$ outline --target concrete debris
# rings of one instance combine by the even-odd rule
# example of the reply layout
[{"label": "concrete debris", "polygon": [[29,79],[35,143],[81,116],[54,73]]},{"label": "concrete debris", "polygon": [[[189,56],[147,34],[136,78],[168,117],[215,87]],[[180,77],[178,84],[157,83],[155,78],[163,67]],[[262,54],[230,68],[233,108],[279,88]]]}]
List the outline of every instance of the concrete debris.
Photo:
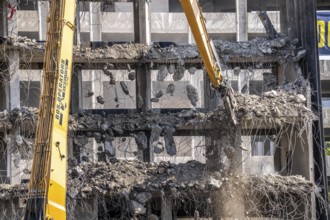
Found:
[{"label": "concrete debris", "polygon": [[149,201],[152,197],[152,194],[149,192],[144,192],[140,193],[136,195],[136,199],[139,203],[144,204]]},{"label": "concrete debris", "polygon": [[238,76],[241,70],[240,67],[235,67],[234,70],[233,70],[235,75]]},{"label": "concrete debris", "polygon": [[101,96],[97,96],[96,99],[98,103],[103,105],[105,102],[104,98]]},{"label": "concrete debris", "polygon": [[188,70],[189,73],[193,75],[193,73],[194,75],[197,70],[197,68],[195,67],[190,67]]},{"label": "concrete debris", "polygon": [[166,90],[166,94],[167,93],[171,94],[172,97],[175,90],[175,86],[172,82],[171,84],[169,84]]},{"label": "concrete debris", "polygon": [[21,146],[23,145],[23,139],[21,135],[16,135],[16,137],[15,141],[16,145],[20,147]]},{"label": "concrete debris", "polygon": [[230,159],[233,159],[236,154],[236,150],[232,147],[228,146],[225,146],[223,150],[224,150],[225,155]]},{"label": "concrete debris", "polygon": [[164,81],[168,74],[169,73],[166,65],[161,65],[159,68],[157,76],[157,81]]},{"label": "concrete debris", "polygon": [[277,33],[270,19],[265,11],[260,11],[262,12],[258,12],[258,16],[262,23],[265,29],[267,34],[270,39],[274,39],[276,37]]},{"label": "concrete debris", "polygon": [[160,102],[159,101],[159,99],[157,98],[151,98],[150,101],[156,103]]},{"label": "concrete debris", "polygon": [[137,145],[140,150],[144,150],[148,148],[148,139],[145,133],[141,131],[136,134],[131,134],[132,137],[134,137]]},{"label": "concrete debris", "polygon": [[116,81],[115,79],[115,75],[110,71],[106,69],[102,69],[103,73],[108,76],[110,77],[110,81],[109,84],[111,85],[115,85]]},{"label": "concrete debris", "polygon": [[132,81],[134,81],[136,78],[136,73],[134,71],[130,71],[128,75],[128,79]]},{"label": "concrete debris", "polygon": [[120,85],[122,89],[122,90],[126,95],[130,95],[128,88],[125,82],[124,81],[120,81]]},{"label": "concrete debris", "polygon": [[95,93],[91,91],[87,91],[89,92],[85,95],[85,98],[89,98],[93,96],[94,94]]},{"label": "concrete debris", "polygon": [[151,126],[151,132],[150,139],[152,145],[154,142],[158,142],[162,131],[162,128],[158,125],[155,124]]},{"label": "concrete debris", "polygon": [[178,66],[174,74],[173,75],[173,79],[174,81],[178,81],[182,79],[184,76],[185,70],[184,66]]},{"label": "concrete debris", "polygon": [[[98,59],[115,59],[138,60],[147,60],[149,61],[162,59],[167,60],[182,59],[180,60],[193,59],[200,59],[198,49],[193,45],[173,45],[166,47],[147,46],[142,44],[117,44],[110,47],[108,46],[96,49],[76,47],[74,49],[74,55],[87,60]],[[278,33],[273,40],[266,37],[262,37],[256,38],[250,41],[244,42],[214,41],[214,44],[218,52],[220,58],[226,62],[232,58],[240,58],[257,59],[268,58],[283,62],[290,62],[297,59],[297,54],[299,51],[294,44],[290,43],[289,37]],[[4,44],[4,45],[27,49],[31,49],[35,51],[44,51],[44,44],[37,42],[32,42],[29,38],[17,36],[19,37],[8,38]],[[174,65],[173,64],[168,67],[168,73],[172,74]]]},{"label": "concrete debris", "polygon": [[112,157],[114,157],[116,155],[116,151],[114,146],[113,145],[111,141],[107,140],[105,140],[104,145],[105,152],[107,156]]},{"label": "concrete debris", "polygon": [[180,66],[184,66],[184,61],[181,59],[180,58],[177,62],[178,65]]},{"label": "concrete debris", "polygon": [[158,99],[162,97],[163,96],[163,92],[164,91],[160,90],[156,93],[155,98],[159,98]]},{"label": "concrete debris", "polygon": [[137,104],[138,108],[142,108],[144,104],[144,101],[141,95],[139,94],[137,97]]},{"label": "concrete debris", "polygon": [[168,70],[169,74],[174,74],[176,71],[174,64],[170,64],[168,67]]},{"label": "concrete debris", "polygon": [[[82,192],[88,195],[99,195],[109,196],[111,191],[112,194],[118,194],[125,191],[133,195],[129,198],[133,198],[137,203],[142,204],[150,200],[150,192],[163,190],[169,192],[171,188],[175,188],[179,190],[191,189],[203,192],[207,195],[210,188],[222,188],[223,181],[230,182],[234,181],[243,185],[256,187],[261,184],[265,187],[270,189],[275,186],[278,192],[287,192],[288,188],[292,193],[301,191],[304,192],[314,192],[314,187],[311,182],[299,176],[282,176],[274,175],[252,176],[223,176],[218,172],[206,172],[206,165],[193,160],[182,164],[175,164],[163,161],[159,163],[151,163],[134,160],[132,161],[126,161],[113,160],[108,162],[87,163],[83,162],[79,165],[68,170],[68,185],[69,193],[73,189],[77,190],[72,197],[77,198],[81,197]],[[17,185],[12,185],[0,184],[0,200],[7,200],[13,197],[19,197],[27,193],[27,184]]]},{"label": "concrete debris", "polygon": [[209,183],[208,184],[212,187],[216,189],[220,189],[220,188],[222,184],[223,183],[219,180],[215,179],[211,177],[209,180]]},{"label": "concrete debris", "polygon": [[199,99],[198,97],[198,93],[197,89],[193,86],[191,85],[187,85],[186,88],[187,96],[192,105],[195,107],[197,106],[197,103]]},{"label": "concrete debris", "polygon": [[[166,199],[170,199],[174,201],[180,201],[184,198],[201,203],[210,202],[213,195],[222,194],[221,199],[216,201],[226,201],[231,199],[237,192],[241,195],[240,199],[247,204],[246,210],[250,212],[264,210],[266,204],[279,201],[277,197],[268,197],[269,194],[294,196],[293,205],[300,204],[310,197],[306,196],[315,192],[316,186],[311,182],[299,176],[289,176],[267,175],[256,176],[232,175],[227,176],[219,172],[209,172],[204,164],[194,161],[189,161],[183,164],[174,164],[169,162],[151,163],[133,160],[134,161],[121,161],[113,159],[108,162],[87,163],[83,162],[75,168],[70,167],[68,171],[67,192],[68,196],[67,204],[68,214],[72,213],[75,209],[75,201],[89,201],[88,198],[96,198],[102,202],[108,201],[112,202],[120,198],[124,205],[123,212],[139,219],[150,219],[146,214],[146,207],[154,192],[162,192]],[[15,198],[25,198],[27,192],[28,184],[12,185],[0,184],[0,199],[3,201],[10,201]],[[250,207],[254,204],[261,207]],[[262,199],[260,195],[267,195]],[[151,219],[157,219],[156,215]]]},{"label": "concrete debris", "polygon": [[163,152],[164,151],[164,147],[162,142],[157,142],[157,143],[153,145],[154,151],[155,154],[159,154]]},{"label": "concrete debris", "polygon": [[173,136],[175,129],[171,127],[167,126],[164,126],[163,130],[165,143],[165,147],[168,155],[172,156],[176,155],[177,151],[175,142]]},{"label": "concrete debris", "polygon": [[296,97],[296,102],[298,103],[302,102],[300,103],[305,103],[307,100],[305,96],[301,94],[298,94]]},{"label": "concrete debris", "polygon": [[[101,127],[102,124],[107,123],[111,131],[116,135],[121,135],[126,131],[131,132],[137,130],[150,130],[154,124],[161,127],[168,126],[178,128],[182,126],[193,125],[198,125],[198,128],[204,129],[210,126],[216,128],[221,126],[221,122],[226,121],[226,110],[222,107],[209,112],[203,111],[192,110],[166,114],[161,114],[151,111],[146,113],[124,114],[112,114],[107,116],[96,114],[82,112],[78,114],[70,116],[69,125],[71,131],[76,131],[83,130],[88,131],[93,131],[93,136],[100,144],[104,139],[100,133],[105,133]],[[244,123],[251,120],[270,123],[274,123],[280,126],[289,123],[294,123],[300,121],[307,121],[315,119],[315,117],[311,110],[306,107],[303,96],[298,94],[292,87],[298,86],[295,84],[287,84],[276,90],[270,91],[267,96],[272,96],[270,99],[263,94],[261,96],[241,94],[235,94],[235,98],[237,102],[236,106],[234,110],[239,123]],[[19,109],[15,109],[9,112],[5,111],[0,113],[0,129],[9,131],[13,128],[13,124],[22,126],[27,130],[34,130],[36,125],[37,113],[37,109],[33,108],[23,108]]]},{"label": "concrete debris", "polygon": [[141,204],[133,200],[131,200],[131,206],[132,210],[135,215],[145,214],[146,212],[146,208]]}]

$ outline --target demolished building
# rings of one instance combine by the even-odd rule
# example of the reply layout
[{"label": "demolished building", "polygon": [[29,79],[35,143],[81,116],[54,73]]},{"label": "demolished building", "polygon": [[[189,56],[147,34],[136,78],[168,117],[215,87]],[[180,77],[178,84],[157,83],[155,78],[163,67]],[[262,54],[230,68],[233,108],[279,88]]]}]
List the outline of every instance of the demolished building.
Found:
[{"label": "demolished building", "polygon": [[[219,10],[232,10],[241,15],[237,21],[237,42],[221,38],[221,34],[214,34],[216,48],[224,66],[224,74],[236,92],[234,110],[237,121],[233,123],[222,104],[222,100],[212,88],[206,75],[197,49],[188,30],[188,46],[168,33],[161,37],[157,30],[157,25],[162,24],[154,12],[154,23],[146,14],[152,5],[156,11],[166,3],[173,9],[179,6],[170,1],[150,2],[141,0],[127,3],[89,2],[80,2],[77,31],[77,44],[74,50],[74,65],[70,127],[67,211],[69,219],[217,219],[230,217],[234,218],[323,219],[327,216],[326,185],[321,116],[315,30],[315,9],[314,1],[299,2],[279,0],[278,5],[269,5],[269,10],[278,9],[271,18],[276,29],[275,36],[270,21],[266,21],[266,31],[249,40],[246,19],[253,20],[255,15],[247,12],[256,7],[257,3],[244,1],[238,6],[213,6]],[[38,41],[20,35],[18,13],[11,19],[2,16],[7,31],[1,45],[1,75],[3,88],[0,92],[4,98],[0,100],[1,158],[7,158],[1,162],[0,209],[2,219],[20,218],[24,209],[33,148],[44,48],[47,2],[41,0],[37,5],[40,20]],[[133,11],[119,16],[133,16],[134,43],[120,43],[106,42],[107,35],[101,32],[107,27],[102,18],[114,16],[103,7],[129,7]],[[84,16],[88,17],[90,47],[86,45],[84,27]],[[225,15],[221,13],[211,13],[207,15],[211,20]],[[291,22],[294,14],[300,23]],[[150,34],[150,24],[156,31]],[[261,20],[269,17],[261,13]],[[122,39],[129,38],[128,34],[123,34]],[[182,13],[172,14],[179,17]]]}]

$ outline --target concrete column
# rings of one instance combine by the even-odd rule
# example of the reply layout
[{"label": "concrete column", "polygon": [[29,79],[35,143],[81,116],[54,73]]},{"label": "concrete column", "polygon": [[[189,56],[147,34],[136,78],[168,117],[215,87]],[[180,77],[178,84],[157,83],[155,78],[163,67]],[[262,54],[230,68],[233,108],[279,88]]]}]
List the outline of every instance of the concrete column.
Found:
[{"label": "concrete column", "polygon": [[5,137],[7,141],[7,176],[9,180],[10,184],[20,184],[21,182],[21,171],[20,167],[21,163],[21,156],[18,151],[16,143],[16,136],[19,135],[19,131],[17,127],[14,127],[12,132],[6,137]]},{"label": "concrete column", "polygon": [[297,25],[296,25],[298,21],[295,20],[296,17],[295,16],[296,13],[295,8],[295,2],[292,0],[286,0],[287,18],[287,22],[288,34],[291,40],[292,40],[298,37],[297,29]]},{"label": "concrete column", "polygon": [[246,175],[250,175],[251,173],[251,163],[252,155],[251,136],[243,136],[241,137],[242,141],[242,148],[246,149],[244,150],[246,151],[242,151],[242,173]]},{"label": "concrete column", "polygon": [[38,13],[39,27],[38,25],[39,33],[39,40],[42,41],[46,41],[47,31],[47,17],[49,9],[49,1],[38,1]]},{"label": "concrete column", "polygon": [[[20,91],[19,68],[19,54],[17,50],[8,51],[7,64],[7,79],[8,81],[6,89],[6,109],[12,110],[15,108],[20,108]],[[16,137],[19,133],[19,129],[14,127],[12,133],[8,136],[7,140],[9,141],[7,145],[7,174],[10,180],[10,184],[18,184],[21,182],[20,173],[21,171],[19,166],[20,162],[20,156],[17,149],[15,142],[16,141]],[[16,15],[14,15],[12,20],[8,21],[8,35],[12,37],[16,35],[17,33]]]},{"label": "concrete column", "polygon": [[[134,35],[136,43],[141,43],[149,45],[151,44],[151,38],[150,7],[150,2],[147,0],[135,0],[133,3],[134,25]],[[140,65],[136,67],[136,84],[137,106],[137,110],[140,111],[145,112],[151,109],[151,101],[150,103],[151,95],[151,74],[150,70],[147,65]],[[149,143],[148,149],[143,151],[144,152],[139,152],[139,155],[143,155],[143,160],[148,161],[153,161],[154,156],[153,153],[153,149],[152,144]],[[150,143],[150,134],[147,134],[149,141]]]},{"label": "concrete column", "polygon": [[[244,41],[248,41],[248,21],[247,4],[247,0],[235,0],[236,8],[236,40],[239,42]],[[240,71],[240,72],[238,76],[238,92],[241,93],[249,93],[249,75],[248,71]]]},{"label": "concrete column", "polygon": [[238,83],[238,93],[247,94],[249,94],[249,71],[245,70],[241,70],[238,76],[237,75]]},{"label": "concrete column", "polygon": [[[90,36],[91,46],[93,42],[101,42],[102,40],[102,36],[101,15],[101,3],[99,2],[90,2],[89,4],[90,26]],[[102,108],[102,106],[96,102],[96,96],[103,95],[103,85],[101,81],[102,76],[101,78],[100,74],[96,71],[93,70],[89,72],[91,81],[91,89],[94,93],[92,104],[92,108]],[[91,154],[89,156],[91,157],[92,161],[97,161],[97,150],[98,145],[94,139],[90,147]],[[97,79],[99,75],[100,76],[98,81]]]},{"label": "concrete column", "polygon": [[236,23],[237,37],[236,37],[238,42],[243,41],[247,41],[248,39],[248,21],[247,4],[247,0],[235,0],[236,6]]},{"label": "concrete column", "polygon": [[150,103],[151,95],[151,72],[147,65],[143,64],[141,65],[136,66],[136,85],[137,107],[138,111],[147,112],[150,108],[151,110],[151,101]]},{"label": "concrete column", "polygon": [[81,39],[80,32],[81,28],[80,23],[80,10],[79,3],[76,8],[76,19],[75,23],[76,27],[75,42],[76,45],[81,45]]},{"label": "concrete column", "polygon": [[[7,20],[6,13],[7,15],[6,8],[7,7],[1,7],[0,12],[0,37],[5,37],[7,32],[6,30],[7,26]],[[0,5],[3,6],[4,6],[6,1],[4,0],[0,0]]]},{"label": "concrete column", "polygon": [[188,44],[195,44],[194,36],[193,35],[190,27],[189,26],[188,24]]},{"label": "concrete column", "polygon": [[165,195],[162,199],[161,214],[161,219],[172,220],[173,218],[172,209],[173,211],[173,204],[172,199],[166,196]]},{"label": "concrete column", "polygon": [[9,81],[7,89],[7,109],[11,110],[15,108],[19,108],[20,106],[20,90],[19,69],[19,55],[18,51],[12,50],[13,51],[8,51],[7,64],[8,62],[8,79]]},{"label": "concrete column", "polygon": [[151,32],[150,11],[150,1],[146,0],[136,0],[134,3],[134,26],[135,38],[135,42],[150,45],[151,43]]},{"label": "concrete column", "polygon": [[83,101],[82,90],[82,77],[81,68],[77,66],[74,66],[73,70],[71,88],[71,113],[74,114],[79,112],[82,108]]},{"label": "concrete column", "polygon": [[284,34],[287,34],[288,32],[288,26],[287,13],[286,0],[280,0],[279,2],[280,18],[280,32]]},{"label": "concrete column", "polygon": [[[151,109],[151,72],[147,64],[143,64],[141,65],[136,65],[136,70],[135,68],[136,74],[136,107],[138,112],[146,112]],[[149,141],[148,145],[148,149],[144,150],[137,150],[139,151],[139,155],[138,159],[145,161],[150,161],[150,162],[154,160],[153,146],[150,139],[150,132],[146,132]]]},{"label": "concrete column", "polygon": [[90,16],[90,41],[93,42],[100,42],[102,41],[102,37],[101,12],[101,3],[99,2],[90,2],[89,8]]},{"label": "concrete column", "polygon": [[[91,43],[96,42],[100,42],[102,41],[102,37],[101,16],[101,9],[100,7],[101,3],[99,2],[91,2],[89,3],[90,21],[90,39]],[[96,77],[97,72],[93,70],[90,72],[91,76],[92,90],[94,93],[93,107],[93,108],[98,107],[100,107],[96,102],[95,98],[100,95],[102,95],[102,92],[100,92],[100,89],[102,89],[102,85],[96,84],[101,82],[97,82]]]},{"label": "concrete column", "polygon": [[[7,18],[7,17],[10,12],[10,9],[7,7],[5,7],[6,12],[5,14],[5,18],[7,21],[7,36],[10,37],[16,37],[18,35],[17,20],[17,13],[16,11],[10,19]],[[10,0],[6,2],[10,3],[12,7],[16,6],[18,3],[18,1],[17,0]],[[16,10],[18,9],[16,8],[15,8]]]}]

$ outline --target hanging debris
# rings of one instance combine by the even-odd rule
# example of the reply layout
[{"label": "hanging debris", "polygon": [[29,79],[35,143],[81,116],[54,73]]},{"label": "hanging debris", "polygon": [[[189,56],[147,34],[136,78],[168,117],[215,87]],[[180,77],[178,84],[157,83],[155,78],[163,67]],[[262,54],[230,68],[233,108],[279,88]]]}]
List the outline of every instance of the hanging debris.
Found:
[{"label": "hanging debris", "polygon": [[103,105],[105,102],[104,98],[101,96],[97,96],[96,99],[98,103]]},{"label": "hanging debris", "polygon": [[159,68],[157,76],[157,81],[164,81],[168,74],[168,70],[166,65],[161,65]]},{"label": "hanging debris", "polygon": [[198,94],[198,92],[196,88],[191,85],[187,85],[186,88],[187,96],[192,105],[195,107],[197,106],[197,102],[199,101]]},{"label": "hanging debris", "polygon": [[169,84],[166,90],[166,93],[170,93],[172,97],[175,90],[175,86],[172,82],[171,84]]},{"label": "hanging debris", "polygon": [[122,89],[122,90],[126,95],[130,95],[128,88],[125,82],[124,81],[120,81],[120,85]]}]

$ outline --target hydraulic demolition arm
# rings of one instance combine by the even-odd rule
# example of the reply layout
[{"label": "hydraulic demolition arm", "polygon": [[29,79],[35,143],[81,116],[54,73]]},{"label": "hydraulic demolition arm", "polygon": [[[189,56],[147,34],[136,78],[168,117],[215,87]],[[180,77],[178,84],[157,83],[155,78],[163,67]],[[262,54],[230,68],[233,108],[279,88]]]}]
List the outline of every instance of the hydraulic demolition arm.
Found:
[{"label": "hydraulic demolition arm", "polygon": [[214,88],[219,88],[221,84],[222,80],[222,74],[219,60],[218,55],[212,41],[209,37],[207,31],[205,21],[203,16],[202,11],[198,4],[197,0],[180,0],[182,7],[184,11],[198,48],[203,62],[211,82]]},{"label": "hydraulic demolition arm", "polygon": [[47,19],[48,23],[42,82],[42,90],[40,100],[33,161],[29,187],[29,191],[24,218],[26,220],[40,220],[49,219],[62,220],[66,219],[66,199],[67,147],[68,121],[70,100],[71,78],[72,67],[73,45],[75,10],[76,4],[75,0],[51,0],[50,11]]},{"label": "hydraulic demolition arm", "polygon": [[221,72],[220,61],[217,52],[212,41],[209,37],[207,31],[204,17],[203,16],[201,8],[200,8],[197,0],[180,0],[182,7],[184,11],[195,40],[197,46],[201,56],[204,65],[208,75],[213,87],[219,91],[221,91],[221,95],[223,98],[223,102],[227,112],[231,119],[231,120],[235,126],[237,122],[236,116],[234,110],[236,106],[236,100],[233,94],[232,88],[227,86],[223,81],[222,70]]}]

